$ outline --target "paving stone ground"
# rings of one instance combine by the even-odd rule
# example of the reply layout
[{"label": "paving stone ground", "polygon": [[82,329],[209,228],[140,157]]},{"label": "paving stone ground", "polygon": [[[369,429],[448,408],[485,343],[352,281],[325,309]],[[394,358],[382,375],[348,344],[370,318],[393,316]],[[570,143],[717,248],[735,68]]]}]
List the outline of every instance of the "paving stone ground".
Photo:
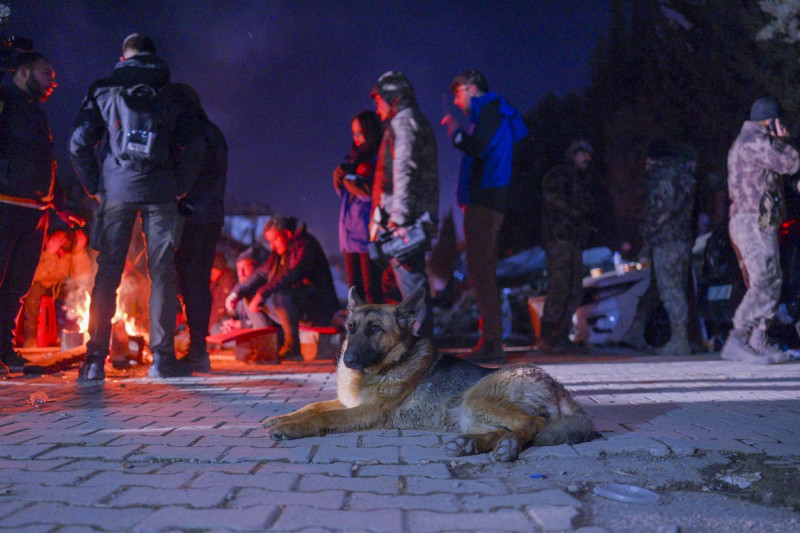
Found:
[{"label": "paving stone ground", "polygon": [[[733,458],[755,456],[800,475],[800,364],[758,366],[722,361],[717,356],[664,358],[633,356],[610,352],[570,358],[545,358],[521,350],[511,361],[535,361],[564,383],[594,419],[603,437],[590,443],[526,449],[513,464],[493,464],[486,456],[446,457],[442,444],[450,435],[419,431],[369,431],[274,443],[259,425],[267,418],[336,395],[333,364],[322,362],[249,367],[224,355],[212,358],[212,372],[189,378],[154,380],[144,377],[144,369],[110,372],[105,384],[76,384],[76,370],[38,377],[14,375],[0,381],[0,531],[367,531],[407,533],[457,531],[578,531],[582,533],[628,531],[799,531],[800,515],[789,505],[753,499],[749,489],[711,483],[703,470],[714,465],[733,465]],[[593,494],[594,487],[609,481],[653,489],[661,498],[661,505],[638,505],[605,499]],[[40,410],[32,405],[30,395],[42,391],[49,398]]]}]

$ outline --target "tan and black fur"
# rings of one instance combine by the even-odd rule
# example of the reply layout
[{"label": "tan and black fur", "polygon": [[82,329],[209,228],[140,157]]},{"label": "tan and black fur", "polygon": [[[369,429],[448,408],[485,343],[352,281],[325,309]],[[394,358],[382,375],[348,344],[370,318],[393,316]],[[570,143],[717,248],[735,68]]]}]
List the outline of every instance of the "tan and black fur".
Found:
[{"label": "tan and black fur", "polygon": [[416,429],[461,433],[446,444],[447,454],[457,456],[491,452],[494,459],[500,461],[514,461],[524,446],[584,442],[598,435],[588,416],[561,384],[537,366],[528,364],[492,369],[479,366],[462,359],[438,354],[429,340],[415,337],[412,333],[416,310],[424,295],[421,290],[397,305],[364,305],[351,288],[348,308],[347,333],[338,365],[337,399],[310,404],[292,413],[267,419],[263,424],[273,440],[280,440],[381,428]]}]

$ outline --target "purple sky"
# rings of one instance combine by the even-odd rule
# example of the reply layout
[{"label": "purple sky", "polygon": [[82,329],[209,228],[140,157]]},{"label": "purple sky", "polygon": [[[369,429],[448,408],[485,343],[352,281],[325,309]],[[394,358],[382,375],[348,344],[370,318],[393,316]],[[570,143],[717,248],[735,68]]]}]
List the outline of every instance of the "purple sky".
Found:
[{"label": "purple sky", "polygon": [[367,91],[385,70],[402,70],[414,84],[420,107],[438,131],[441,215],[455,209],[455,184],[460,156],[437,123],[446,111],[453,112],[448,86],[458,72],[470,66],[483,70],[492,88],[525,113],[546,93],[565,94],[588,84],[588,60],[599,35],[607,32],[608,3],[598,0],[391,1],[381,2],[232,0],[148,1],[8,0],[13,13],[5,33],[34,39],[34,48],[54,61],[60,83],[44,110],[49,115],[61,169],[68,167],[66,147],[76,112],[90,82],[110,74],[119,56],[122,39],[134,30],[149,34],[171,68],[173,80],[189,83],[198,90],[210,119],[219,125],[231,146],[227,199],[234,202],[256,201],[269,204],[275,212],[295,215],[306,220],[329,254],[338,254],[337,221],[339,204],[331,183],[331,173],[350,146],[349,122],[354,113],[373,106]]}]

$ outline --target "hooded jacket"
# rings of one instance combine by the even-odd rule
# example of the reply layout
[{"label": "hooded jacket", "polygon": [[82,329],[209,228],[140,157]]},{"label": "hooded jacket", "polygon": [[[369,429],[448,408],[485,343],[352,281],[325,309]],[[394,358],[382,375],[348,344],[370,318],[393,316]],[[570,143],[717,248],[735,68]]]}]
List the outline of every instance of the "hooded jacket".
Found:
[{"label": "hooded jacket", "polygon": [[[169,84],[170,74],[168,66],[156,54],[140,53],[117,64],[111,77],[96,82],[90,86],[77,117],[69,148],[70,157],[82,184],[90,195],[102,194],[104,201],[134,203],[169,203],[188,191],[196,178],[202,159],[205,146],[202,121],[179,91]],[[131,87],[144,83],[157,91],[164,91],[164,101],[168,102],[166,115],[159,130],[159,135],[170,135],[170,157],[168,162],[149,170],[136,169],[126,165],[111,153],[108,143],[100,143],[118,124],[111,120],[109,111],[110,89],[116,87]],[[101,169],[95,153],[96,148],[100,149]]]},{"label": "hooded jacket", "polygon": [[457,201],[460,206],[472,204],[485,206],[501,213],[505,212],[512,170],[512,149],[514,144],[527,136],[528,130],[519,112],[504,99],[495,93],[487,92],[480,96],[472,98],[470,104],[470,129],[468,133],[458,128],[453,135],[453,145],[464,153],[460,169],[457,191]]}]

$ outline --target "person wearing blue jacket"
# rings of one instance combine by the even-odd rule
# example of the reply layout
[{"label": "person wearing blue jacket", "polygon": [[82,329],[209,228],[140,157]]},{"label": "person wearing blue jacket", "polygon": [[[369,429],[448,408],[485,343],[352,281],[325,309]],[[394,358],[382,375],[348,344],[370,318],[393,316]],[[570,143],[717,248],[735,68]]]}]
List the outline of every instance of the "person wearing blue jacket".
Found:
[{"label": "person wearing blue jacket", "polygon": [[528,130],[519,112],[503,98],[489,90],[488,81],[480,71],[471,68],[456,76],[451,85],[455,104],[471,120],[467,130],[459,128],[454,117],[447,115],[440,122],[447,127],[455,147],[465,153],[461,164],[457,192],[457,203],[462,206],[468,277],[475,293],[482,324],[482,337],[468,358],[477,362],[502,362],[506,360],[502,345],[501,305],[496,282],[497,238],[505,214],[512,171],[513,145],[528,135]]}]

